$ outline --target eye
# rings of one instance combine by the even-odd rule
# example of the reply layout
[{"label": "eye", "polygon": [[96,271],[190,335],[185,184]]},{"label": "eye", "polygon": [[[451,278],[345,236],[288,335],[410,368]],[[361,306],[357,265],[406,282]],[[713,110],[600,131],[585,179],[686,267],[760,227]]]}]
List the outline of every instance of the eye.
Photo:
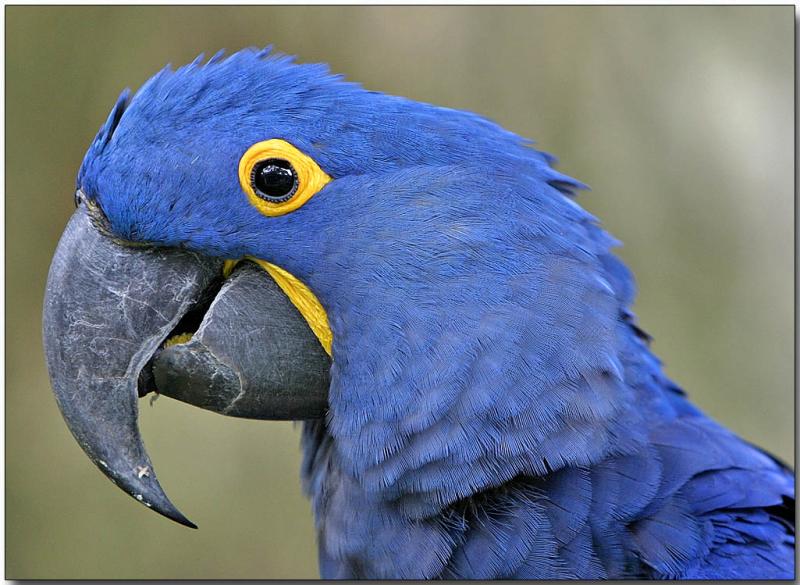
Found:
[{"label": "eye", "polygon": [[270,202],[279,203],[286,201],[296,192],[298,184],[297,174],[291,164],[286,160],[274,158],[259,162],[253,167],[251,178],[251,185],[258,196]]},{"label": "eye", "polygon": [[327,184],[332,179],[317,165],[314,160],[284,140],[274,139],[253,144],[244,154],[239,163],[239,178],[241,186],[251,204],[255,206],[262,214],[269,216],[279,216],[298,209]]}]

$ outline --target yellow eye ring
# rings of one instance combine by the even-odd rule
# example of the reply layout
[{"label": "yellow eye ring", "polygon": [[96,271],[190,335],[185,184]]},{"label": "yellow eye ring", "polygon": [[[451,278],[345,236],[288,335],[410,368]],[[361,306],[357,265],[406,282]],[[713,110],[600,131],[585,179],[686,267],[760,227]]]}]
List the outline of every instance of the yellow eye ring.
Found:
[{"label": "yellow eye ring", "polygon": [[253,144],[244,154],[239,161],[238,174],[241,187],[247,196],[250,203],[263,214],[271,217],[283,215],[299,208],[332,180],[311,158],[286,141],[278,139],[272,139]]}]

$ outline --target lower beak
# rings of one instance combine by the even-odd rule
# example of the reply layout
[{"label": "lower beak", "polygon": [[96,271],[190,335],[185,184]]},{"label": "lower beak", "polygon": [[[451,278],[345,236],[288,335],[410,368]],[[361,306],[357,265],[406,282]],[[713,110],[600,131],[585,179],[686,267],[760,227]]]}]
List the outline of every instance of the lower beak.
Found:
[{"label": "lower beak", "polygon": [[[84,205],[73,215],[59,243],[48,276],[43,315],[44,347],[53,390],[68,428],[91,460],[117,485],[144,505],[185,526],[195,527],[169,500],[160,486],[139,433],[137,398],[157,384],[160,392],[192,404],[234,416],[273,419],[320,417],[326,410],[329,361],[306,324],[285,296],[275,299],[276,284],[252,266],[241,268],[222,286],[222,261],[186,251],[121,245],[97,229]],[[163,349],[164,341],[178,333],[196,334],[189,342]]]}]

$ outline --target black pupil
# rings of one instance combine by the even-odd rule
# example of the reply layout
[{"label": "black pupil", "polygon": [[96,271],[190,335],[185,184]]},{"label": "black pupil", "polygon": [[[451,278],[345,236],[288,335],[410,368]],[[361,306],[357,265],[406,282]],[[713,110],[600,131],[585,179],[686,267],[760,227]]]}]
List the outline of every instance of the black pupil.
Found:
[{"label": "black pupil", "polygon": [[288,200],[296,191],[298,182],[296,172],[288,161],[281,159],[267,159],[256,164],[252,173],[252,184],[259,196],[269,201],[280,202]]}]

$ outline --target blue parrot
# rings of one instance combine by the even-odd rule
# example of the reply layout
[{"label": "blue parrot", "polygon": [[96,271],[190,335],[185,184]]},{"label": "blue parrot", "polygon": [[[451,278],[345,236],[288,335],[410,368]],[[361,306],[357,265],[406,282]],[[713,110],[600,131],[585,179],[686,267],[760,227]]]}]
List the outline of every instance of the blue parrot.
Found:
[{"label": "blue parrot", "polygon": [[[370,91],[336,76],[322,64],[296,64],[292,57],[254,48],[160,71],[133,96],[123,93],[87,153],[77,177],[77,209],[53,261],[45,309],[45,340],[54,391],[73,434],[99,468],[139,501],[180,522],[191,525],[163,496],[138,436],[135,399],[153,385],[195,404],[235,416],[302,419],[303,483],[315,513],[321,575],[326,578],[560,579],[564,578],[791,579],[794,575],[794,478],[790,468],[702,414],[666,375],[631,310],[636,288],[631,273],[610,250],[618,244],[574,199],[584,185],[554,169],[555,158],[532,147],[532,143],[479,116]],[[241,381],[269,367],[274,378],[269,389]],[[152,365],[159,356],[179,350],[193,362]],[[175,370],[205,369],[182,386]],[[203,349],[213,336],[225,359]],[[267,317],[278,320],[259,329],[247,326]],[[265,281],[278,293],[259,297]],[[160,271],[151,281],[147,267],[159,263]],[[302,323],[302,331],[276,318]]]}]

